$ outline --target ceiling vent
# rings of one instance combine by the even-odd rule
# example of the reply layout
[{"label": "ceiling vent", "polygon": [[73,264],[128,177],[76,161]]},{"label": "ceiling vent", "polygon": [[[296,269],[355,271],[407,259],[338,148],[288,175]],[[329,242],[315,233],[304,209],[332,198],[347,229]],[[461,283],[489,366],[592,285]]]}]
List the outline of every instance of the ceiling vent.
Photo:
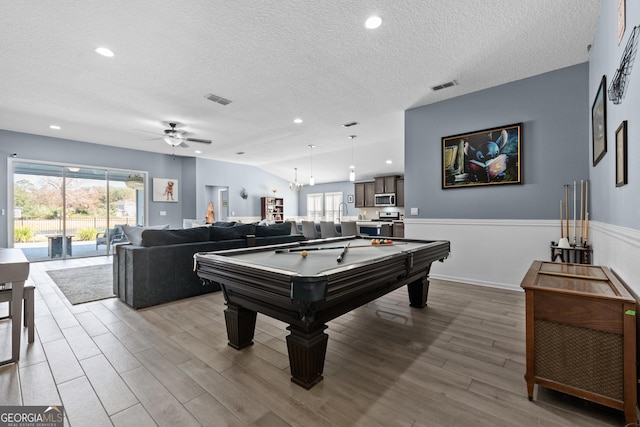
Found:
[{"label": "ceiling vent", "polygon": [[231,103],[231,101],[227,99],[223,98],[213,94],[207,94],[209,95],[205,95],[205,98],[211,101],[225,106]]},{"label": "ceiling vent", "polygon": [[458,83],[454,80],[449,82],[448,82],[438,85],[431,87],[432,92],[433,91],[436,91],[441,90],[446,88],[451,87],[457,84]]},{"label": "ceiling vent", "polygon": [[354,126],[359,124],[359,123],[355,121],[353,122],[346,123],[341,126],[345,127],[349,127]]}]

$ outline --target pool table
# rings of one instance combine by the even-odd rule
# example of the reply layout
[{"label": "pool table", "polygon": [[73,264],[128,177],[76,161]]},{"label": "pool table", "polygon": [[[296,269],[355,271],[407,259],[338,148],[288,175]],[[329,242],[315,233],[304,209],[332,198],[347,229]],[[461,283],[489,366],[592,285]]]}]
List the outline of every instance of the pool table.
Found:
[{"label": "pool table", "polygon": [[446,241],[429,241],[405,239],[394,239],[392,244],[371,244],[373,239],[353,236],[278,245],[194,254],[196,272],[202,280],[220,283],[226,302],[225,316],[229,345],[237,350],[253,344],[257,311],[289,324],[287,328],[290,332],[286,339],[293,382],[307,389],[321,381],[328,339],[326,323],[406,284],[408,288],[409,302],[412,307],[422,308],[426,305],[429,284],[428,277],[432,262],[445,260],[450,252],[450,243]]}]

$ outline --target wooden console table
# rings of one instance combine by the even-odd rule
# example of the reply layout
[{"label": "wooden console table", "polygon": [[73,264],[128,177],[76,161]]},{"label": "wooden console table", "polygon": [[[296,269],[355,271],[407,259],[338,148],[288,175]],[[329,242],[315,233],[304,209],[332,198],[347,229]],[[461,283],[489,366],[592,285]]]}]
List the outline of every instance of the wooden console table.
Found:
[{"label": "wooden console table", "polygon": [[532,401],[536,384],[624,411],[626,422],[635,425],[636,419],[637,386],[636,357],[636,301],[614,274],[606,267],[534,261],[521,283],[526,295],[526,378],[528,397]]},{"label": "wooden console table", "polygon": [[551,254],[551,261],[556,261],[557,258],[562,262],[584,264],[592,264],[592,247],[588,245],[586,246],[572,246],[568,248],[559,247],[556,243],[552,241],[550,246]]}]

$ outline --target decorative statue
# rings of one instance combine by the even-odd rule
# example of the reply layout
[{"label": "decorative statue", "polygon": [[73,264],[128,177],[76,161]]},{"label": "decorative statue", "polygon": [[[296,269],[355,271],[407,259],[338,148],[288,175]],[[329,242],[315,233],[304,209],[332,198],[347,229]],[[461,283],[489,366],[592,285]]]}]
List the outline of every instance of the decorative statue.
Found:
[{"label": "decorative statue", "polygon": [[206,222],[210,224],[213,224],[215,221],[214,214],[214,210],[213,203],[211,202],[209,202],[207,210],[206,218]]}]

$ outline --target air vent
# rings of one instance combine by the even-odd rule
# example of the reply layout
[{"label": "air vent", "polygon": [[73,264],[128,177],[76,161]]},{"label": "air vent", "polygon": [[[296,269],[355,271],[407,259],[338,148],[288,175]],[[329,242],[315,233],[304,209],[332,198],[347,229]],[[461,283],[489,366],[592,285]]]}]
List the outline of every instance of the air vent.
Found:
[{"label": "air vent", "polygon": [[355,122],[351,122],[343,124],[342,126],[346,127],[350,127],[353,126],[360,124],[358,122],[354,121]]},{"label": "air vent", "polygon": [[225,106],[231,103],[232,101],[229,100],[218,96],[213,94],[207,94],[209,95],[205,95],[205,98],[213,102],[215,102]]},{"label": "air vent", "polygon": [[438,85],[431,87],[432,92],[433,91],[436,91],[450,87],[451,87],[457,84],[455,80],[448,82]]}]

